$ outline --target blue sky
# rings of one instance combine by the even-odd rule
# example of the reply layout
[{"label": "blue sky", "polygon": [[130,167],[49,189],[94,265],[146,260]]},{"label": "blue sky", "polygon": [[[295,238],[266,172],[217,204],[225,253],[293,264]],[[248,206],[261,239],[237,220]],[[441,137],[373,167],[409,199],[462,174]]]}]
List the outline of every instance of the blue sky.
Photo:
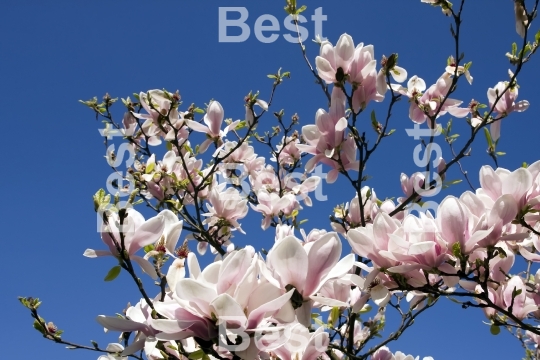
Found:
[{"label": "blue sky", "polygon": [[[0,23],[0,96],[3,106],[2,176],[3,200],[2,214],[4,259],[0,266],[6,278],[0,301],[4,311],[2,331],[4,358],[96,359],[98,354],[81,351],[73,352],[44,340],[32,329],[30,316],[18,302],[16,296],[34,296],[43,299],[42,316],[65,330],[65,340],[88,344],[91,338],[104,345],[115,340],[117,335],[105,334],[94,318],[100,314],[112,315],[140,299],[126,274],[109,284],[102,280],[114,261],[110,259],[91,260],[81,256],[86,248],[101,248],[91,198],[97,189],[104,187],[110,171],[103,157],[105,152],[98,130],[103,125],[77,100],[110,94],[117,98],[156,88],[180,91],[185,107],[193,102],[201,106],[211,98],[221,101],[226,117],[243,118],[243,97],[251,90],[260,90],[262,98],[268,97],[272,82],[265,76],[281,67],[293,75],[276,94],[274,111],[284,108],[287,115],[299,113],[301,126],[314,122],[315,110],[326,107],[326,100],[303,61],[298,45],[291,44],[282,37],[270,44],[260,43],[253,34],[243,43],[220,43],[218,35],[218,7],[245,7],[250,14],[246,23],[252,28],[258,16],[269,13],[284,21],[283,2],[213,1],[78,1],[57,0],[49,2],[26,0],[0,4],[2,19]],[[341,33],[348,32],[357,43],[374,44],[376,58],[398,52],[400,66],[425,79],[428,86],[440,76],[453,49],[448,20],[439,11],[417,0],[342,1],[334,3],[320,0],[306,2],[309,17],[320,6],[327,17],[322,34],[335,44]],[[460,358],[514,359],[522,356],[519,343],[506,334],[492,337],[480,311],[463,309],[447,301],[422,316],[391,349],[442,360]],[[468,61],[472,61],[473,86],[462,81],[456,96],[466,103],[472,98],[487,103],[486,88],[508,79],[506,53],[520,39],[514,30],[512,1],[474,0],[465,5],[462,48]],[[538,59],[533,58],[518,79],[521,99],[530,100],[530,109],[503,121],[499,149],[508,153],[500,159],[500,166],[513,169],[540,158],[537,143],[539,109],[537,105]],[[417,143],[404,133],[411,125],[405,100],[395,108],[390,127],[398,129],[392,139],[386,139],[365,171],[374,177],[366,184],[375,188],[380,198],[401,196],[399,174],[417,171],[411,155]],[[315,204],[315,210],[305,211],[306,231],[316,226],[329,229],[328,216],[335,205],[350,200],[354,195],[343,181],[334,186],[323,185],[329,201]],[[236,242],[270,248],[274,235],[271,230],[260,235],[259,214],[252,213],[241,222],[248,234]],[[462,161],[476,187],[480,165],[493,164],[486,153],[485,138],[476,140],[471,157]],[[308,40],[308,56],[313,63],[319,47]],[[461,184],[444,191],[441,195],[458,194],[468,188]],[[381,115],[389,102],[369,106]],[[360,122],[370,134],[369,110]],[[456,130],[466,136],[464,120],[457,120]],[[306,24],[310,40],[315,36],[312,22]],[[447,177],[457,179],[460,173],[453,169]],[[442,144],[446,160],[451,158],[447,146]],[[116,116],[119,120],[123,111],[118,103]],[[282,25],[280,35],[289,33]]]}]

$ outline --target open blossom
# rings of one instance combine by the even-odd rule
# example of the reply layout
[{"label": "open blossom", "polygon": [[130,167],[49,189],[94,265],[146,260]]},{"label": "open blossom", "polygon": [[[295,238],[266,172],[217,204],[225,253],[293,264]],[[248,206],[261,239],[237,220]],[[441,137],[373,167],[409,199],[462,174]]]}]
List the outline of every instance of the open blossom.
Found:
[{"label": "open blossom", "polygon": [[[505,117],[513,111],[520,112],[527,110],[529,106],[529,102],[526,100],[516,101],[518,94],[518,85],[509,86],[509,82],[498,82],[494,88],[488,88],[487,95],[490,108],[493,108],[501,117]],[[501,120],[493,122],[490,126],[490,131],[494,140],[499,138],[500,134]],[[514,75],[509,71],[511,77]]]},{"label": "open blossom", "polygon": [[223,183],[211,189],[208,199],[209,204],[207,205],[209,212],[203,215],[209,217],[204,222],[210,226],[214,226],[220,220],[230,225],[239,231],[243,232],[238,221],[246,216],[248,211],[247,200],[241,196],[238,190],[232,187],[226,188],[227,183]]},{"label": "open blossom", "polygon": [[[465,75],[465,77],[469,83],[470,84],[472,85],[473,78],[470,74],[468,68],[471,64],[464,66],[458,66],[457,69],[457,76]],[[451,76],[454,76],[456,73],[456,63],[455,59],[452,55],[449,60],[450,60],[450,64],[445,68],[446,73]]]},{"label": "open blossom", "polygon": [[277,161],[281,164],[289,165],[293,165],[301,159],[301,152],[296,145],[300,143],[296,132],[294,136],[283,137],[281,143],[276,147],[276,151],[273,155],[271,159],[273,161]]},{"label": "open blossom", "polygon": [[292,301],[297,313],[298,321],[307,326],[310,322],[310,317],[313,301],[309,297],[317,293],[326,281],[338,278],[346,274],[352,266],[355,257],[351,254],[340,260],[342,244],[336,233],[327,233],[315,241],[307,243],[302,246],[301,242],[293,236],[288,236],[275,244],[273,248],[269,251],[266,266],[269,271],[262,271],[262,275],[273,285],[287,291],[294,288],[296,294]]},{"label": "open blossom", "polygon": [[[177,102],[181,99],[178,93],[172,94],[162,90],[151,90],[146,93],[142,92],[139,95],[141,105],[147,114],[132,112],[132,116],[145,121],[141,126],[142,133],[139,136],[147,142],[151,146],[156,146],[161,144],[162,138],[168,141],[174,139],[174,132],[180,132],[183,138],[187,138],[186,132],[181,129],[184,123],[183,114],[179,112],[175,105],[173,107],[173,101]],[[125,133],[133,135],[136,126],[130,118],[124,120]],[[159,119],[167,119],[162,122]]]},{"label": "open blossom", "polygon": [[112,331],[129,332],[135,332],[135,337],[133,342],[128,347],[123,350],[122,355],[130,355],[143,349],[144,349],[147,354],[152,354],[157,343],[155,336],[158,332],[149,325],[151,321],[151,310],[143,298],[141,301],[134,306],[129,307],[126,311],[126,318],[120,318],[116,316],[98,316],[96,320],[105,328]]},{"label": "open blossom", "polygon": [[257,192],[257,196],[258,204],[254,205],[250,203],[250,205],[254,211],[259,212],[263,214],[262,228],[265,230],[269,227],[272,219],[276,216],[282,212],[291,214],[290,206],[295,204],[296,200],[294,195],[289,193],[281,197],[275,192],[269,192],[265,189],[261,189],[261,190]]},{"label": "open blossom", "polygon": [[316,66],[320,77],[328,83],[334,83],[343,81],[345,74],[349,74],[350,67],[353,60],[355,50],[353,40],[351,36],[347,34],[340,35],[340,37],[335,47],[328,41],[322,41],[320,48],[320,54],[316,59]]},{"label": "open blossom", "polygon": [[223,144],[222,139],[226,136],[229,131],[234,130],[240,121],[238,120],[231,123],[222,131],[221,128],[224,117],[224,110],[220,103],[216,101],[212,101],[209,105],[203,120],[206,126],[192,120],[186,120],[187,125],[195,131],[205,133],[207,138],[201,145],[199,151],[202,153],[206,151],[211,143],[215,143],[217,147]]},{"label": "open blossom", "polygon": [[292,341],[287,341],[282,347],[271,350],[283,360],[315,360],[320,359],[321,356],[326,356],[325,352],[329,343],[329,334],[325,332],[323,327],[319,327],[315,332],[310,332],[304,325],[297,323],[290,328],[289,333]]},{"label": "open blossom", "polygon": [[[153,319],[151,324],[158,332],[155,337],[159,339],[174,338],[179,339],[192,336],[207,340],[217,340],[219,326],[225,326],[228,336],[233,336],[235,332],[229,332],[228,329],[242,328],[247,334],[252,334],[260,328],[268,327],[267,322],[271,318],[273,322],[289,324],[294,321],[294,310],[289,300],[293,294],[293,290],[283,293],[278,288],[258,276],[261,260],[250,246],[242,250],[229,252],[223,260],[217,260],[201,271],[198,261],[193,253],[188,254],[188,262],[190,277],[181,279],[175,284],[175,295],[155,304],[156,311],[165,318]],[[253,346],[247,349],[237,351],[237,355],[246,360],[255,358],[259,350]]]},{"label": "open blossom", "polygon": [[[393,86],[393,89],[410,98],[409,118],[414,122],[420,124],[424,123],[429,116],[431,117],[437,114],[437,118],[448,113],[456,117],[464,117],[471,111],[467,108],[460,108],[459,106],[463,102],[459,100],[447,98],[442,106],[440,105],[450,89],[452,82],[449,74],[445,73],[438,79],[436,83],[431,86],[426,90],[426,85],[423,79],[416,76],[411,77],[408,82],[407,88],[400,86]],[[429,121],[428,126],[432,127],[431,121]]]},{"label": "open blossom", "polygon": [[316,125],[307,125],[302,128],[302,134],[306,144],[295,145],[300,151],[314,155],[305,165],[306,171],[311,172],[319,162],[329,165],[332,169],[328,174],[326,179],[328,183],[333,183],[337,178],[340,171],[351,170],[357,170],[358,166],[357,155],[357,149],[355,141],[349,136],[345,136],[345,131],[348,124],[345,114],[345,95],[341,89],[334,87],[332,94],[332,102],[328,113],[322,109],[318,110],[316,116]]},{"label": "open blossom", "polygon": [[[162,213],[145,221],[144,217],[140,213],[133,209],[127,209],[127,215],[121,226],[118,213],[112,213],[109,217],[107,223],[102,224],[101,229],[101,239],[110,250],[98,250],[88,249],[84,252],[84,256],[92,258],[104,256],[112,256],[119,258],[121,253],[117,250],[122,247],[122,236],[124,245],[130,260],[134,261],[149,275],[154,278],[157,278],[156,271],[151,263],[139,256],[135,255],[137,251],[148,245],[153,244],[161,237],[165,229],[166,223],[165,217]],[[170,212],[168,209],[163,212]],[[175,231],[174,234],[180,234]],[[174,240],[171,236],[171,242]]]},{"label": "open blossom", "polygon": [[402,82],[407,78],[407,74],[406,70],[394,64],[392,68],[387,69],[381,68],[378,73],[376,69],[377,62],[374,54],[373,45],[365,45],[362,42],[355,47],[354,42],[351,36],[343,33],[340,37],[335,47],[328,41],[322,41],[320,48],[320,53],[315,62],[319,76],[328,84],[335,83],[340,83],[347,81],[352,84],[354,91],[352,99],[353,103],[353,109],[355,113],[366,108],[367,104],[371,101],[381,102],[387,90],[386,77],[387,70],[396,82]]}]

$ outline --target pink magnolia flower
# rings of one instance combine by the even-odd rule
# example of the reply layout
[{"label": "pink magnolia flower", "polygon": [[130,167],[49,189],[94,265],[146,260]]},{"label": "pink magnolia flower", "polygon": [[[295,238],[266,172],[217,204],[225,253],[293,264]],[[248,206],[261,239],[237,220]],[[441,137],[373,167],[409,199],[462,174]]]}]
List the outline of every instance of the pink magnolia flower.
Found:
[{"label": "pink magnolia flower", "polygon": [[[289,165],[293,165],[301,159],[301,152],[299,148],[298,150],[297,144],[299,144],[299,140],[297,136],[293,136],[283,137],[280,144],[276,146],[276,152],[272,154],[271,160],[279,162],[280,164]],[[275,156],[278,155],[278,158]]]},{"label": "pink magnolia flower", "polygon": [[[515,101],[518,95],[518,86],[516,85],[509,87],[509,82],[498,82],[494,88],[488,88],[487,95],[490,108],[496,107],[493,109],[504,118],[513,111],[520,112],[527,110],[529,106],[529,102],[526,100],[522,100],[518,102]],[[494,140],[497,140],[500,136],[500,132],[501,120],[493,122],[490,126],[490,131]],[[509,76],[513,76],[512,71]],[[501,98],[497,101],[498,96]]]},{"label": "pink magnolia flower", "polygon": [[[471,76],[467,66],[458,66],[457,69],[457,76],[465,75],[466,79],[469,83],[471,85],[472,85],[473,77]],[[450,76],[454,76],[455,73],[456,75],[456,66],[455,59],[452,55],[450,58],[450,63],[445,69],[446,73]]]},{"label": "pink magnolia flower", "polygon": [[[251,162],[257,158],[254,148],[247,142],[243,142],[238,148],[238,143],[235,141],[226,141],[218,154],[219,158],[224,158],[224,163],[235,163],[233,164]],[[236,150],[232,150],[236,148]]]},{"label": "pink magnolia flower", "polygon": [[[447,196],[441,203],[437,210],[437,224],[441,237],[448,245],[448,249],[452,252],[454,244],[459,244],[460,249],[462,254],[467,254],[473,251],[479,241],[483,240],[491,233],[494,225],[487,229],[480,228],[474,223],[470,213],[468,211],[467,207],[462,204],[458,199],[452,196]],[[495,213],[492,220],[495,221]]]},{"label": "pink magnolia flower", "polygon": [[323,327],[319,327],[315,332],[311,332],[303,325],[298,323],[291,326],[288,332],[289,334],[290,340],[285,342],[281,347],[272,350],[281,360],[316,360],[322,358],[327,359],[328,357],[325,353],[329,344],[329,334],[325,332]]},{"label": "pink magnolia flower", "polygon": [[340,35],[340,37],[335,47],[328,41],[322,41],[320,48],[320,55],[316,57],[316,67],[320,77],[329,84],[344,81],[344,75],[348,74],[352,63],[355,51],[354,44],[352,37],[347,34]]},{"label": "pink magnolia flower", "polygon": [[503,286],[502,297],[507,311],[512,305],[512,312],[517,318],[522,319],[526,318],[529,313],[538,310],[538,306],[533,299],[528,296],[527,288],[522,278],[518,276],[514,276]]},{"label": "pink magnolia flower", "polygon": [[423,188],[425,180],[425,175],[421,172],[417,172],[413,174],[410,177],[403,173],[402,173],[400,177],[401,188],[405,196],[406,197],[399,197],[397,202],[401,203],[409,197],[416,191]]},{"label": "pink magnolia flower", "polygon": [[257,196],[258,204],[254,205],[250,203],[250,205],[254,211],[259,212],[263,214],[263,220],[261,226],[264,231],[269,227],[273,217],[279,215],[280,212],[283,211],[296,201],[296,200],[293,194],[287,194],[281,197],[277,193],[273,192],[269,192],[265,189],[261,189],[261,190],[257,192]]},{"label": "pink magnolia flower", "polygon": [[486,208],[491,208],[496,200],[503,195],[509,194],[516,202],[519,209],[523,208],[527,201],[527,195],[533,184],[533,176],[530,170],[526,168],[520,168],[512,172],[503,168],[499,168],[495,170],[490,166],[486,165],[480,169],[480,180],[481,188],[477,189],[476,193],[480,199],[484,202]]},{"label": "pink magnolia flower", "polygon": [[380,348],[371,356],[371,360],[395,360],[394,356],[391,352],[389,348],[385,346],[384,346]]},{"label": "pink magnolia flower", "polygon": [[148,158],[145,169],[145,173],[141,175],[142,179],[147,182],[148,191],[151,196],[147,194],[147,198],[152,196],[161,201],[164,199],[165,194],[169,194],[174,193],[170,186],[173,184],[173,180],[169,177],[173,172],[177,172],[180,165],[177,161],[177,155],[172,151],[168,151],[164,156],[162,161],[156,162],[155,158],[155,154],[153,154]]},{"label": "pink magnolia flower", "polygon": [[386,90],[386,83],[382,94],[377,89],[377,79],[376,62],[374,54],[373,45],[364,46],[361,42],[355,49],[353,60],[351,63],[349,81],[353,86],[354,91],[352,101],[353,99],[353,110],[357,112],[366,108],[368,103],[371,101],[381,102],[384,98],[384,93]]},{"label": "pink magnolia flower", "polygon": [[222,139],[226,136],[229,131],[234,130],[240,121],[238,120],[233,122],[223,130],[220,129],[224,118],[224,110],[220,103],[216,101],[212,101],[209,105],[203,120],[206,126],[192,120],[186,120],[187,125],[195,131],[204,133],[207,135],[207,139],[201,144],[199,151],[202,153],[206,151],[211,143],[215,143],[217,146],[221,146],[223,143]]},{"label": "pink magnolia flower", "polygon": [[400,262],[404,265],[390,268],[389,271],[397,273],[420,269],[429,270],[440,267],[444,263],[448,256],[446,243],[437,236],[437,228],[436,223],[433,218],[420,212],[420,218],[412,215],[406,216],[401,227],[397,231],[390,235],[388,251],[381,251],[381,255]]},{"label": "pink magnolia flower", "polygon": [[149,324],[151,320],[151,310],[145,300],[141,298],[141,301],[134,306],[129,307],[126,311],[126,318],[120,318],[116,316],[98,316],[96,320],[105,328],[112,331],[129,332],[136,332],[136,335],[132,342],[121,354],[124,356],[130,355],[144,349],[146,354],[151,354],[154,350],[157,344],[157,340],[154,336],[159,332],[152,328]]},{"label": "pink magnolia flower", "polygon": [[306,169],[309,173],[314,169],[316,164],[326,158],[334,158],[335,150],[344,142],[344,132],[348,124],[345,115],[345,95],[341,89],[334,87],[332,93],[332,99],[329,113],[322,109],[319,109],[316,114],[316,126],[310,125],[302,127],[303,136],[307,144],[298,144],[297,147],[300,151],[309,153],[315,156],[306,163]]},{"label": "pink magnolia flower", "polygon": [[[132,112],[133,116],[140,119],[145,120],[141,127],[146,137],[148,137],[148,145],[153,146],[161,145],[161,137],[166,137],[169,131],[163,132],[159,121],[160,117],[168,115],[168,121],[174,126],[179,128],[182,126],[183,122],[177,109],[173,107],[171,109],[173,95],[162,90],[151,90],[146,93],[142,92],[139,95],[140,102],[147,114],[141,114]],[[165,124],[165,129],[170,129],[170,124]],[[178,95],[178,100],[180,99]]]},{"label": "pink magnolia flower", "polygon": [[394,219],[384,212],[379,212],[375,217],[373,224],[367,224],[366,227],[362,227],[351,229],[347,234],[347,239],[354,252],[362,257],[370,259],[377,268],[389,268],[398,265],[398,261],[390,259],[382,255],[381,251],[389,249],[389,244],[390,236],[401,226],[400,222]]},{"label": "pink magnolia flower", "polygon": [[215,326],[224,324],[252,331],[258,328],[265,318],[271,317],[278,321],[290,322],[294,320],[294,311],[289,301],[292,291],[283,294],[280,289],[258,278],[260,260],[251,247],[237,251],[232,251],[222,260],[212,263],[201,272],[197,259],[191,252],[187,259],[190,272],[190,277],[181,279],[175,284],[175,294],[170,301],[156,305],[156,310],[167,319],[153,320],[152,326],[156,329],[170,335],[179,334],[192,334],[208,340],[217,336]]},{"label": "pink magnolia flower", "polygon": [[225,189],[227,184],[223,183],[211,189],[208,199],[207,209],[208,207],[209,212],[204,214],[203,215],[209,218],[205,220],[204,223],[212,226],[221,220],[226,222],[238,230],[243,233],[243,231],[238,221],[246,216],[248,211],[247,200],[240,195],[239,191],[232,187]]},{"label": "pink magnolia flower", "polygon": [[326,281],[338,278],[344,275],[353,267],[354,255],[350,254],[341,260],[339,260],[341,254],[342,246],[337,234],[332,232],[321,236],[318,240],[307,243],[303,246],[300,241],[293,236],[288,236],[275,244],[268,254],[266,271],[262,266],[262,275],[273,285],[283,290],[294,288],[297,295],[293,298],[293,305],[297,310],[298,321],[309,327],[312,303],[311,296],[316,294]]},{"label": "pink magnolia flower", "polygon": [[140,265],[142,270],[153,278],[158,278],[153,266],[150,262],[134,254],[144,247],[154,243],[161,237],[165,229],[166,221],[163,212],[145,221],[144,217],[140,213],[133,209],[127,209],[127,216],[124,220],[121,227],[118,213],[112,213],[108,219],[108,224],[102,224],[101,231],[101,239],[110,250],[98,250],[88,249],[84,252],[84,256],[92,258],[104,256],[111,256],[119,258],[120,254],[117,248],[121,247],[121,237],[120,233],[122,233],[124,238],[123,242],[130,259]]},{"label": "pink magnolia flower", "polygon": [[[411,77],[408,82],[407,88],[400,86],[393,86],[394,90],[410,98],[409,118],[414,122],[420,124],[424,123],[429,116],[434,116],[437,112],[437,117],[444,115],[448,112],[456,117],[464,117],[470,112],[470,108],[458,108],[462,101],[448,98],[441,107],[442,100],[446,97],[452,83],[449,73],[445,73],[438,79],[436,83],[431,86],[424,92],[426,85],[423,79],[416,76]],[[432,126],[431,122],[428,122],[428,126]]]}]

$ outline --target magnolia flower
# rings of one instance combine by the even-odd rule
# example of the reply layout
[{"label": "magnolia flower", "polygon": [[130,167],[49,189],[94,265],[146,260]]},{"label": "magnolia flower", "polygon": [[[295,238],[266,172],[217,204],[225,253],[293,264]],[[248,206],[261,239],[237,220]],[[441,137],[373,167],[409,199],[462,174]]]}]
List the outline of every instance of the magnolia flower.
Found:
[{"label": "magnolia flower", "polygon": [[325,332],[323,327],[319,327],[315,332],[309,332],[308,328],[301,324],[295,324],[290,328],[289,333],[290,340],[285,342],[283,346],[272,350],[281,360],[316,360],[325,355],[329,342],[329,334]]},{"label": "magnolia flower", "polygon": [[[133,209],[126,210],[127,215],[121,226],[118,213],[112,213],[109,217],[107,223],[102,224],[101,231],[101,237],[103,242],[108,246],[109,250],[99,250],[87,249],[83,255],[92,258],[106,256],[120,257],[119,249],[123,246],[127,252],[130,260],[134,261],[141,266],[142,270],[153,278],[158,278],[153,265],[146,260],[134,254],[145,246],[155,243],[162,235],[165,229],[166,217],[165,213],[171,211],[165,210],[156,216],[145,221],[144,217],[140,213]],[[174,231],[170,228],[171,233],[179,233],[176,226]],[[172,242],[174,235],[171,235],[169,241]]]},{"label": "magnolia flower", "polygon": [[[254,111],[250,108],[249,104],[246,104],[246,114],[245,116],[247,125],[251,128],[254,124],[255,119],[256,115],[255,116]],[[264,111],[268,111],[268,103],[265,101],[260,99],[256,99],[254,103],[254,105],[261,107]]]},{"label": "magnolia flower", "polygon": [[199,151],[202,153],[206,151],[211,143],[215,143],[218,147],[223,144],[222,139],[226,136],[229,131],[234,130],[240,121],[240,120],[235,121],[230,124],[223,130],[220,129],[224,118],[224,110],[220,103],[212,100],[208,107],[208,109],[203,119],[204,123],[208,126],[205,126],[195,121],[191,120],[186,121],[187,125],[195,131],[204,133],[207,135],[207,139],[201,144]]},{"label": "magnolia flower", "polygon": [[[174,126],[175,126],[180,119],[180,116],[177,109],[173,107],[171,109],[173,94],[160,90],[151,90],[146,93],[142,92],[139,95],[140,103],[147,114],[143,114],[132,112],[133,116],[140,119],[145,120],[141,127],[150,146],[156,146],[161,144],[161,137],[165,137],[168,131],[163,132],[161,128],[159,118],[168,115],[168,122]],[[170,126],[166,124],[165,126],[166,130]],[[178,96],[177,101],[181,98]]]},{"label": "magnolia flower", "polygon": [[[452,83],[450,76],[446,73],[438,79],[436,83],[431,86],[424,92],[426,85],[423,79],[416,76],[411,77],[408,82],[407,88],[398,85],[391,87],[396,91],[410,98],[409,118],[414,122],[420,124],[424,123],[429,116],[435,116],[440,117],[448,112],[457,117],[464,117],[470,112],[469,108],[461,108],[457,107],[463,102],[458,100],[447,98],[441,107],[442,100],[446,97]],[[434,124],[429,121],[427,126],[432,127]]]},{"label": "magnolia flower", "polygon": [[306,244],[302,246],[300,241],[293,236],[288,236],[275,244],[268,254],[267,261],[267,271],[262,266],[262,274],[268,282],[283,290],[295,289],[295,295],[292,300],[300,323],[309,326],[312,303],[310,296],[315,295],[328,280],[339,278],[345,274],[353,267],[354,255],[350,254],[339,261],[342,246],[337,234],[332,232],[322,236],[317,240]]},{"label": "magnolia flower", "polygon": [[126,311],[126,319],[115,316],[98,316],[96,320],[105,328],[109,330],[124,332],[136,332],[135,337],[130,345],[122,351],[122,356],[130,355],[143,349],[144,349],[146,354],[150,354],[154,352],[157,342],[155,336],[158,332],[148,324],[151,319],[151,310],[145,300],[141,298],[141,301],[134,306],[129,307]]},{"label": "magnolia flower", "polygon": [[[505,117],[513,111],[522,112],[528,109],[530,103],[526,100],[522,100],[516,103],[515,101],[518,95],[518,89],[517,85],[510,87],[508,82],[500,82],[493,88],[489,88],[487,94],[489,105],[492,108],[501,116]],[[500,136],[501,121],[499,120],[491,123],[490,128],[490,132],[494,141],[498,140]],[[510,71],[511,78],[513,75]]]},{"label": "magnolia flower", "polygon": [[525,168],[520,168],[512,172],[503,168],[494,169],[487,165],[480,168],[480,182],[481,188],[477,189],[476,193],[487,208],[491,208],[496,200],[503,195],[510,195],[517,204],[518,209],[522,209],[526,205],[528,192],[532,187],[534,178],[530,170]]},{"label": "magnolia flower", "polygon": [[390,351],[388,347],[384,346],[383,346],[377,350],[371,357],[371,360],[395,360],[394,356],[393,355]]},{"label": "magnolia flower", "polygon": [[[516,103],[515,101],[518,95],[518,86],[512,86],[510,87],[508,82],[498,82],[494,88],[489,88],[487,94],[490,108],[495,105],[495,111],[500,114],[505,116],[514,111],[520,112],[525,111],[529,107],[529,103],[527,100],[523,100]],[[498,97],[500,97],[498,101],[497,100]]]},{"label": "magnolia flower", "polygon": [[343,34],[340,37],[335,47],[328,41],[322,41],[320,48],[320,55],[316,57],[316,65],[319,76],[329,84],[343,81],[346,74],[348,75],[355,51],[353,39],[349,34]]},{"label": "magnolia flower", "polygon": [[518,276],[513,276],[503,288],[502,297],[506,308],[512,307],[512,312],[517,318],[522,319],[526,318],[528,314],[539,309],[538,305],[534,301],[534,300],[527,295],[527,288],[522,278]]},{"label": "magnolia flower", "polygon": [[[353,86],[354,91],[352,99],[353,103],[353,110],[357,112],[366,108],[368,103],[372,100],[378,102],[382,101],[384,98],[384,93],[386,90],[386,84],[384,87],[384,91],[380,92],[378,89],[377,83],[378,77],[376,69],[376,63],[373,47],[373,45],[364,46],[361,42],[355,49],[353,60],[351,63],[349,81]],[[406,78],[406,72],[398,66],[396,72],[403,70],[405,77],[402,81]]]},{"label": "magnolia flower", "polygon": [[448,196],[440,204],[437,211],[437,224],[441,233],[441,237],[447,242],[449,249],[453,249],[454,244],[458,244],[462,254],[468,254],[476,247],[479,242],[485,239],[491,234],[495,227],[502,228],[502,224],[508,222],[508,218],[512,216],[512,209],[506,214],[504,206],[498,207],[489,215],[489,220],[482,226],[473,223],[474,219],[470,215],[467,208],[456,198],[452,196]]},{"label": "magnolia flower", "polygon": [[240,195],[239,191],[234,188],[226,188],[227,183],[223,183],[211,189],[208,199],[209,204],[207,206],[209,212],[202,215],[209,217],[203,222],[212,226],[220,220],[225,221],[236,229],[243,233],[243,231],[238,221],[246,216],[248,211],[247,200]]},{"label": "magnolia flower", "polygon": [[457,66],[457,73],[456,71],[456,67],[455,60],[453,56],[451,56],[450,59],[450,63],[445,69],[447,76],[453,76],[457,74],[457,76],[462,76],[460,75],[464,74],[468,82],[472,85],[473,78],[470,74],[470,73],[468,69],[469,64],[467,67],[461,66]]},{"label": "magnolia flower", "polygon": [[388,268],[396,265],[400,262],[387,258],[381,254],[381,250],[388,250],[390,237],[400,226],[400,222],[392,218],[387,214],[383,212],[379,212],[376,216],[372,224],[367,224],[366,227],[362,227],[351,229],[347,234],[347,239],[354,252],[362,257],[371,259],[374,265],[379,268]]},{"label": "magnolia flower", "polygon": [[271,317],[278,321],[289,323],[294,320],[294,311],[289,301],[294,291],[283,294],[280,289],[267,282],[260,281],[258,277],[260,259],[254,252],[254,248],[249,247],[238,251],[231,251],[223,260],[216,261],[201,271],[197,260],[194,254],[188,255],[188,264],[190,272],[190,277],[181,279],[175,284],[175,294],[170,300],[155,304],[156,311],[165,317],[165,319],[153,319],[152,326],[156,329],[170,335],[157,335],[158,338],[175,336],[179,337],[196,336],[205,339],[212,339],[217,335],[215,325],[225,325],[229,328],[241,328],[251,332],[257,329],[265,318]]},{"label": "magnolia flower", "polygon": [[254,211],[259,212],[263,214],[263,220],[261,226],[264,231],[269,227],[273,217],[279,215],[279,213],[292,204],[296,201],[294,195],[290,194],[287,194],[281,197],[275,192],[269,192],[265,189],[261,189],[261,190],[257,192],[257,196],[258,204],[254,205],[250,203],[250,205]]}]

